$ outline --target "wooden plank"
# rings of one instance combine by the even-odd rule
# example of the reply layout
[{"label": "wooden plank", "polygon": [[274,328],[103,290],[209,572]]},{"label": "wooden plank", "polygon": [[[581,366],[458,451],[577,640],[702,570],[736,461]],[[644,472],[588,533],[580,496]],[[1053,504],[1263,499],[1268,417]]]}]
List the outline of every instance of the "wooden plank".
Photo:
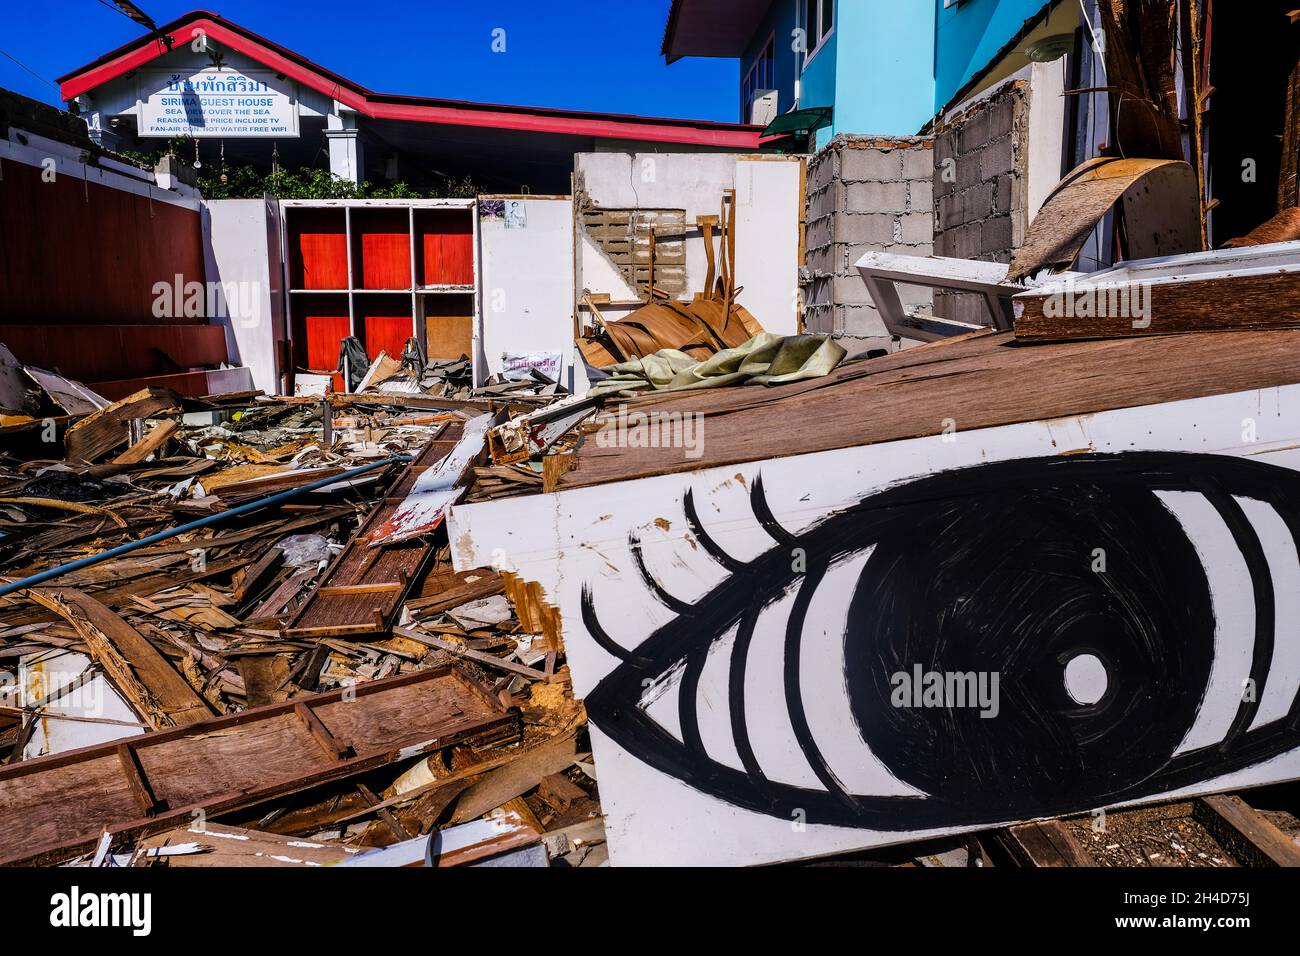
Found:
[{"label": "wooden plank", "polygon": [[[627,412],[701,414],[707,436],[698,457],[687,456],[686,449],[665,447],[603,447],[588,440],[575,453],[575,468],[559,478],[559,491],[636,478],[940,434],[949,420],[964,431],[1300,383],[1300,369],[1293,358],[1300,349],[1300,331],[1274,330],[1171,335],[1014,347],[1012,333],[984,332],[841,366],[825,377],[772,389],[747,387],[647,396],[622,405]],[[817,428],[775,428],[778,413],[783,421],[816,421]],[[607,424],[615,409],[583,426],[589,432]]]},{"label": "wooden plank", "polygon": [[1055,819],[1033,822],[1005,828],[997,832],[996,839],[1020,866],[1057,868],[1061,867],[1096,866],[1095,862],[1087,851],[1060,821]]},{"label": "wooden plank", "polygon": [[150,455],[160,450],[178,429],[179,425],[175,420],[168,419],[152,428],[143,438],[113,459],[113,464],[118,465],[135,464],[143,461]]},{"label": "wooden plank", "polygon": [[354,751],[350,746],[339,742],[306,703],[299,701],[294,705],[294,712],[305,725],[313,737],[330,756],[339,760],[354,756]]},{"label": "wooden plank", "polygon": [[168,389],[148,386],[86,417],[69,428],[65,436],[65,445],[68,459],[92,462],[129,439],[129,422],[134,419],[148,418],[161,412],[180,408],[180,397]]},{"label": "wooden plank", "polygon": [[398,613],[410,585],[433,555],[429,541],[423,537],[371,545],[370,536],[392,518],[423,474],[438,465],[455,447],[465,427],[460,420],[442,424],[429,443],[399,475],[393,488],[370,512],[346,546],[322,576],[318,587],[290,617],[282,632],[286,638],[316,639],[322,637],[361,639],[384,635]]},{"label": "wooden plank", "polygon": [[32,589],[29,593],[36,602],[58,614],[71,624],[85,642],[93,657],[104,669],[109,678],[143,720],[154,730],[188,724],[210,717],[212,712],[208,704],[152,645],[148,640],[105,605],[85,593],[71,589]]},{"label": "wooden plank", "polygon": [[[0,865],[51,863],[92,848],[104,827],[116,835],[136,837],[188,823],[199,809],[209,818],[257,806],[271,800],[467,741],[480,745],[517,739],[521,729],[517,714],[507,713],[487,690],[450,665],[307,697],[133,738],[130,745],[154,799],[170,808],[151,817],[141,812],[142,799],[125,772],[117,741],[0,767]],[[296,712],[299,702],[308,706],[333,737],[357,755],[341,760],[327,754]]]},{"label": "wooden plank", "polygon": [[[186,825],[139,840],[131,866],[146,867],[154,865],[163,857],[168,868],[217,867],[315,867],[336,865],[360,853],[358,849],[330,843],[304,840],[261,831],[206,822]],[[175,852],[186,846],[195,846],[195,852]]]},{"label": "wooden plank", "polygon": [[457,488],[466,470],[482,451],[493,416],[484,414],[464,423],[457,444],[435,464],[421,473],[400,505],[366,536],[371,547],[393,544],[435,531],[447,510],[464,492],[464,487]]},{"label": "wooden plank", "polygon": [[1039,342],[1129,336],[1168,335],[1189,332],[1300,328],[1300,241],[1220,250],[1206,254],[1178,256],[1134,262],[1086,276],[1072,276],[1017,295],[1012,302],[1016,312],[1015,335],[1018,340]]},{"label": "wooden plank", "polygon": [[167,809],[166,802],[159,799],[154,792],[145,774],[137,753],[129,743],[124,743],[117,746],[116,751],[129,788],[136,800],[144,816],[151,817]]},{"label": "wooden plank", "polygon": [[479,781],[465,791],[457,801],[451,822],[457,824],[471,820],[500,806],[538,785],[543,777],[566,770],[578,759],[575,740],[572,733],[563,733],[506,765],[488,773]]},{"label": "wooden plank", "polygon": [[393,633],[444,651],[459,657],[464,657],[494,668],[532,680],[548,681],[547,675],[535,668],[507,660],[460,645],[410,628],[394,626]]},{"label": "wooden plank", "polygon": [[1300,866],[1300,847],[1274,824],[1255,810],[1238,795],[1210,795],[1194,802],[1193,816],[1200,822],[1227,848],[1249,865],[1287,867]]}]

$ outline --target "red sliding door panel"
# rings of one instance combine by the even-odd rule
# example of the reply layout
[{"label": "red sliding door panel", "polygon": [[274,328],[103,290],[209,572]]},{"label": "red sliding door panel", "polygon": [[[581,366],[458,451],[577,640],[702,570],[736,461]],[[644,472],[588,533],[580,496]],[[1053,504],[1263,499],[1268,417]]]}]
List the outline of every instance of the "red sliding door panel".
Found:
[{"label": "red sliding door panel", "polygon": [[474,266],[471,210],[450,210],[421,210],[416,213],[417,236],[417,263],[419,267],[419,280],[421,285],[471,285],[474,281]]},{"label": "red sliding door panel", "polygon": [[411,255],[409,213],[406,209],[367,209],[353,211],[353,235],[359,254],[359,267],[353,271],[360,273],[359,287],[370,290],[411,289]]},{"label": "red sliding door panel", "polygon": [[409,296],[357,296],[357,310],[359,333],[365,345],[368,356],[373,360],[377,358],[382,350],[395,359],[400,358],[406,342],[413,334],[411,305]]},{"label": "red sliding door panel", "polygon": [[[299,295],[294,297],[294,322],[295,364],[297,368],[323,372],[337,368],[340,342],[349,335],[350,325],[346,296],[307,296]],[[341,376],[335,374],[333,388],[342,392],[344,385]]]},{"label": "red sliding door panel", "polygon": [[348,288],[347,253],[345,215],[343,209],[304,209],[294,208],[289,213],[290,253],[290,288],[321,290],[344,290]]}]

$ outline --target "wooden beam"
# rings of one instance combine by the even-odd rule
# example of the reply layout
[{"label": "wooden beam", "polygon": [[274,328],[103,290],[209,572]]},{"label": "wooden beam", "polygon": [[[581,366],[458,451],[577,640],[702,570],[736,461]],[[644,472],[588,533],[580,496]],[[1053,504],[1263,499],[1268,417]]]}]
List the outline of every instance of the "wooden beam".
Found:
[{"label": "wooden beam", "polygon": [[[276,704],[135,737],[126,745],[116,741],[0,767],[0,865],[38,865],[61,861],[94,847],[105,827],[116,836],[141,836],[185,824],[200,809],[210,819],[334,782],[347,780],[384,766],[407,761],[462,742],[477,747],[517,740],[521,726],[518,714],[506,712],[489,691],[450,665]],[[343,745],[356,748],[356,756],[340,760],[321,754],[321,743],[294,713],[298,703],[305,704]],[[143,809],[147,798],[151,806],[170,805],[151,815]]]},{"label": "wooden beam", "polygon": [[109,608],[85,593],[69,588],[41,588],[28,591],[33,600],[57,614],[73,626],[109,679],[141,718],[154,730],[188,724],[213,716],[210,706],[147,639]]},{"label": "wooden beam", "polygon": [[1222,844],[1244,862],[1257,866],[1300,867],[1300,847],[1274,824],[1236,795],[1212,795],[1196,800],[1193,806],[1193,815]]},{"label": "wooden beam", "polygon": [[113,459],[113,465],[135,464],[143,461],[151,454],[160,450],[178,429],[178,423],[174,420],[168,419],[155,426],[140,440]]},{"label": "wooden beam", "polygon": [[321,745],[322,749],[334,759],[339,760],[345,759],[355,755],[352,747],[337,740],[306,703],[299,701],[294,704],[294,713],[303,723],[316,741]]},{"label": "wooden beam", "polygon": [[147,817],[152,817],[167,809],[166,800],[160,800],[153,791],[135,750],[128,742],[117,746],[116,752],[129,788],[139,805],[142,814]]},{"label": "wooden beam", "polygon": [[1053,868],[1062,867],[1095,866],[1095,861],[1060,820],[1044,820],[1005,828],[997,833],[996,838],[1000,844],[1020,866]]}]

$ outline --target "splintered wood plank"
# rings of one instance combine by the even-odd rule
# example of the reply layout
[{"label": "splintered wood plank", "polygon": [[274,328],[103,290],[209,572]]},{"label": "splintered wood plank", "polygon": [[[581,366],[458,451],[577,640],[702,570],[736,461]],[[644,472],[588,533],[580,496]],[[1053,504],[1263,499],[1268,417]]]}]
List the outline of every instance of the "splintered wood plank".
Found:
[{"label": "splintered wood plank", "polygon": [[[0,767],[0,865],[58,861],[92,847],[103,828],[134,837],[188,823],[197,809],[209,817],[257,806],[263,802],[466,741],[476,746],[518,739],[521,724],[472,679],[448,666],[316,695],[133,738],[129,744],[135,774],[127,770],[117,741]],[[310,708],[333,740],[356,754],[344,759],[327,751],[298,712],[298,703]],[[151,817],[143,812],[143,793],[160,810]]]},{"label": "splintered wood plank", "polygon": [[99,410],[70,427],[64,437],[68,459],[92,462],[129,439],[129,422],[134,419],[148,418],[161,412],[180,408],[179,396],[168,388],[148,387]]},{"label": "splintered wood plank", "polygon": [[[168,867],[315,867],[336,865],[362,852],[355,848],[208,822],[187,825],[142,839],[136,847],[140,851],[131,865],[142,867],[154,865],[157,859],[148,852],[170,849],[174,852],[165,854],[165,862]],[[175,852],[178,848],[195,846],[198,852]]]},{"label": "splintered wood plank", "polygon": [[[1267,274],[1210,276],[1141,285],[1135,282],[1082,282],[1064,291],[1057,287],[1016,296],[1015,303],[1020,314],[1015,323],[1015,338],[1024,341],[1058,341],[1129,336],[1171,335],[1180,333],[1270,329],[1292,329],[1300,327],[1300,274],[1280,271]],[[1073,301],[1088,301],[1090,312],[1098,311],[1102,314],[1061,314],[1063,309],[1078,313]],[[1300,269],[1299,253],[1291,270]]]},{"label": "splintered wood plank", "polygon": [[[626,403],[627,412],[702,414],[704,441],[694,451],[681,447],[605,447],[587,440],[575,454],[575,468],[559,478],[559,491],[637,478],[941,434],[948,419],[963,431],[1300,383],[1300,330],[1271,330],[1189,334],[1027,345],[1015,343],[1013,333],[978,333],[841,366],[825,377],[771,388],[749,386],[645,396]],[[583,427],[590,432],[610,422],[614,408]],[[816,428],[783,427],[790,422],[816,422]]]},{"label": "splintered wood plank", "polygon": [[177,430],[179,426],[175,420],[168,419],[152,428],[144,438],[113,459],[113,464],[119,465],[134,464],[144,461],[149,455],[160,450]]},{"label": "splintered wood plank", "polygon": [[1210,795],[1194,802],[1193,816],[1223,844],[1244,862],[1252,865],[1293,867],[1300,866],[1300,846],[1279,828],[1237,795]]},{"label": "splintered wood plank", "polygon": [[545,776],[567,770],[578,758],[575,741],[572,733],[564,733],[549,740],[510,763],[490,772],[463,793],[458,800],[451,820],[453,824],[464,823],[492,810],[536,787]]},{"label": "splintered wood plank", "polygon": [[392,518],[425,472],[437,466],[456,446],[463,434],[464,424],[460,420],[443,424],[425,449],[405,468],[386,497],[370,512],[350,541],[321,578],[319,586],[290,618],[283,631],[286,638],[308,639],[326,637],[363,639],[385,634],[398,613],[408,591],[433,552],[427,539],[422,537],[371,546],[370,536]]},{"label": "splintered wood plank", "polygon": [[464,492],[464,487],[457,487],[465,471],[482,450],[493,416],[484,414],[463,424],[461,437],[454,448],[421,474],[402,503],[367,535],[371,547],[398,542],[434,531],[441,522],[447,510]]},{"label": "splintered wood plank", "polygon": [[213,716],[209,705],[152,645],[148,640],[109,608],[85,593],[67,587],[30,590],[33,600],[58,614],[74,627],[116,688],[140,716],[155,730],[192,723]]},{"label": "splintered wood plank", "polygon": [[1087,851],[1059,820],[1044,820],[1008,827],[998,833],[997,838],[1019,865],[1034,867],[1072,867],[1097,865]]}]

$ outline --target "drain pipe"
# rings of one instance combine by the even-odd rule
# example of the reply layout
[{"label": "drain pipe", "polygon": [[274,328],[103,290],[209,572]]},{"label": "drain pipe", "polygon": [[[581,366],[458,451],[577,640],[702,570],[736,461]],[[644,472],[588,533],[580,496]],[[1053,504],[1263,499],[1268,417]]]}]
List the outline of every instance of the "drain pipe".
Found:
[{"label": "drain pipe", "polygon": [[0,585],[0,596],[4,596],[36,585],[75,570],[79,570],[131,552],[146,545],[169,539],[188,532],[210,526],[234,517],[281,502],[305,493],[332,485],[396,463],[410,462],[413,458],[408,455],[397,455],[343,472],[305,485],[268,496],[113,548],[47,570],[16,581]]}]

